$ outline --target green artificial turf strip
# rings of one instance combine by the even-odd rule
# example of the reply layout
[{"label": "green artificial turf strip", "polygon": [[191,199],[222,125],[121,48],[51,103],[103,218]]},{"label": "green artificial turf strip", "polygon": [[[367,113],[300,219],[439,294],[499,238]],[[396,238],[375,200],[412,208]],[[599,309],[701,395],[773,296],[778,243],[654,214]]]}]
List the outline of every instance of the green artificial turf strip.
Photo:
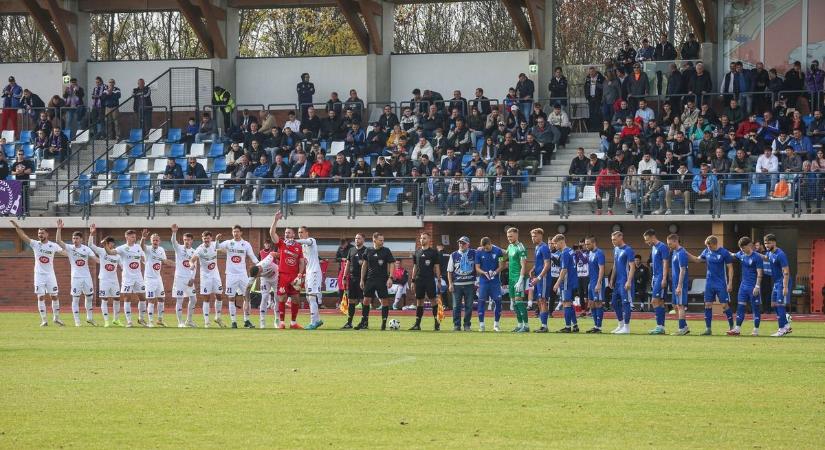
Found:
[{"label": "green artificial turf strip", "polygon": [[[370,331],[337,331],[344,318],[325,314],[326,327],[316,332],[284,330],[74,328],[64,312],[67,328],[39,328],[36,314],[2,313],[0,323],[0,448],[248,447],[289,448],[529,448],[542,447],[615,448],[820,448],[825,439],[822,419],[825,415],[825,324],[795,322],[793,335],[780,339],[767,337],[777,325],[763,320],[762,338],[750,338],[750,322],[745,322],[742,338],[725,337],[726,322],[715,320],[715,337],[646,336],[653,321],[633,321],[631,336],[492,333],[377,331],[381,318],[372,317]],[[407,316],[399,318],[405,330],[414,319]],[[515,325],[509,318],[501,323],[506,331]],[[424,317],[423,328],[431,330],[432,318]],[[704,328],[701,322],[692,322],[693,333]],[[551,329],[559,328],[560,319],[551,319]],[[584,328],[590,328],[590,319],[579,319]],[[176,321],[167,307],[166,322]],[[675,321],[668,320],[668,331],[675,330]],[[612,329],[615,321],[605,320],[605,328]]]}]

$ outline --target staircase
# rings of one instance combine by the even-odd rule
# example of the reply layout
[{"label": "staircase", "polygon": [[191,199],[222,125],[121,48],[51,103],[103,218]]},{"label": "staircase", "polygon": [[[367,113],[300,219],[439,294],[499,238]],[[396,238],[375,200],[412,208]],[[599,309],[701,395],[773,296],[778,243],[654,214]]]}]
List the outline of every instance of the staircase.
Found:
[{"label": "staircase", "polygon": [[558,214],[557,200],[561,195],[563,177],[567,176],[571,160],[576,156],[576,149],[582,146],[585,150],[585,155],[599,150],[600,139],[598,133],[574,133],[569,136],[569,141],[565,148],[560,148],[556,150],[553,160],[549,163],[545,161],[544,167],[538,170],[535,182],[531,182],[522,196],[514,201],[507,215],[532,215],[549,213]]},{"label": "staircase", "polygon": [[58,192],[63,189],[73,180],[77,178],[81,170],[87,173],[92,169],[86,170],[94,160],[106,151],[106,140],[89,140],[86,144],[72,144],[73,149],[78,146],[77,154],[72,156],[71,161],[67,161],[62,167],[56,169],[50,174],[38,174],[36,180],[36,187],[30,194],[29,216],[54,216],[53,208]]}]

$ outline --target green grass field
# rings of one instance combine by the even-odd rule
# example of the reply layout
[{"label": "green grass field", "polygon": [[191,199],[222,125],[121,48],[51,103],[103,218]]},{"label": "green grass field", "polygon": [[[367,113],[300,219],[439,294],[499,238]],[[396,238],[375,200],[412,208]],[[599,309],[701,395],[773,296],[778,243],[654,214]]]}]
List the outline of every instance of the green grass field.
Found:
[{"label": "green grass field", "polygon": [[[194,448],[260,447],[279,448],[641,448],[822,448],[825,438],[825,324],[794,322],[794,333],[786,338],[641,336],[653,323],[634,320],[631,336],[491,333],[336,331],[343,321],[339,316],[323,316],[329,328],[317,331],[167,329],[39,328],[36,314],[0,313],[0,448]],[[776,329],[770,321],[762,326],[765,336]],[[413,319],[402,317],[402,327],[408,327]],[[716,321],[717,334],[727,327]],[[424,317],[427,330],[431,328],[431,317]]]}]

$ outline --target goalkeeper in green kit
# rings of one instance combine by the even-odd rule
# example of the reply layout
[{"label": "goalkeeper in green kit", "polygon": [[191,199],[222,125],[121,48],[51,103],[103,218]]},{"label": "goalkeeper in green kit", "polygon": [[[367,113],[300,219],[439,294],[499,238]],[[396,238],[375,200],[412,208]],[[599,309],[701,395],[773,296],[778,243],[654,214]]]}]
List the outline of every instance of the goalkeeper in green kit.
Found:
[{"label": "goalkeeper in green kit", "polygon": [[526,275],[526,267],[527,253],[523,244],[519,242],[519,232],[517,228],[512,227],[507,230],[506,234],[509,245],[507,249],[507,258],[509,286],[509,293],[510,301],[514,302],[517,326],[512,332],[529,332],[528,315],[527,306],[525,300],[525,288],[527,280]]}]

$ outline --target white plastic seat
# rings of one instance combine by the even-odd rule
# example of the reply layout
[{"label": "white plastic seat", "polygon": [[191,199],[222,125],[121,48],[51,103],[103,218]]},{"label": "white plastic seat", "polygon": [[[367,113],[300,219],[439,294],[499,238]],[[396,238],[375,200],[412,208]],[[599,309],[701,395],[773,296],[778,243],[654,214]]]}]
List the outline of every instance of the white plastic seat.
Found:
[{"label": "white plastic seat", "polygon": [[306,188],[303,193],[303,199],[298,203],[303,204],[310,204],[318,202],[319,190],[318,188]]},{"label": "white plastic seat", "polygon": [[161,129],[150,129],[149,133],[146,139],[145,140],[149,142],[156,142],[161,140],[163,136],[163,130]]},{"label": "white plastic seat", "polygon": [[152,158],[164,158],[166,153],[166,145],[163,143],[156,143],[151,146],[149,157]]},{"label": "white plastic seat", "polygon": [[14,130],[3,130],[1,134],[0,132],[0,137],[5,138],[6,142],[9,143],[15,143]]},{"label": "white plastic seat", "polygon": [[134,165],[132,171],[136,173],[149,173],[149,160],[146,158],[140,158],[135,160]]},{"label": "white plastic seat", "polygon": [[586,185],[583,190],[582,195],[581,201],[595,201],[596,197],[596,195],[595,186],[591,185]]},{"label": "white plastic seat", "polygon": [[40,161],[39,171],[50,172],[54,170],[55,163],[55,159],[44,159]]},{"label": "white plastic seat", "polygon": [[361,188],[348,188],[347,193],[347,202],[360,202],[361,200]]},{"label": "white plastic seat", "polygon": [[160,191],[159,197],[158,204],[164,205],[175,204],[174,194],[174,190],[170,189],[164,189]]},{"label": "white plastic seat", "polygon": [[100,205],[111,205],[113,202],[113,189],[104,189],[99,192],[99,194],[95,204]]},{"label": "white plastic seat", "polygon": [[161,173],[165,172],[166,164],[167,164],[165,159],[155,159],[153,163],[153,167],[151,171],[153,173]]},{"label": "white plastic seat", "polygon": [[190,157],[198,157],[205,156],[205,148],[203,143],[193,143],[190,148],[189,158]]},{"label": "white plastic seat", "polygon": [[202,165],[205,171],[209,172],[209,162],[208,158],[198,158],[197,161],[199,163]]},{"label": "white plastic seat", "polygon": [[205,204],[210,204],[214,203],[215,193],[214,189],[208,188],[210,189],[205,189],[201,190],[200,197],[199,201],[195,203],[202,205]]},{"label": "white plastic seat", "polygon": [[126,153],[128,146],[126,143],[119,143],[114,145],[112,149],[110,154],[110,158],[114,159],[118,158]]},{"label": "white plastic seat", "polygon": [[90,138],[90,134],[89,130],[79,130],[75,138],[71,143],[78,144],[88,143]]},{"label": "white plastic seat", "polygon": [[231,174],[225,173],[220,173],[222,174],[218,174],[216,186],[221,187],[225,184],[225,182],[231,179]]},{"label": "white plastic seat", "polygon": [[330,156],[334,156],[343,151],[344,151],[345,147],[345,142],[341,141],[333,141],[330,146],[329,154]]},{"label": "white plastic seat", "polygon": [[62,189],[58,194],[56,205],[67,205],[69,202],[69,191],[66,189]]}]

